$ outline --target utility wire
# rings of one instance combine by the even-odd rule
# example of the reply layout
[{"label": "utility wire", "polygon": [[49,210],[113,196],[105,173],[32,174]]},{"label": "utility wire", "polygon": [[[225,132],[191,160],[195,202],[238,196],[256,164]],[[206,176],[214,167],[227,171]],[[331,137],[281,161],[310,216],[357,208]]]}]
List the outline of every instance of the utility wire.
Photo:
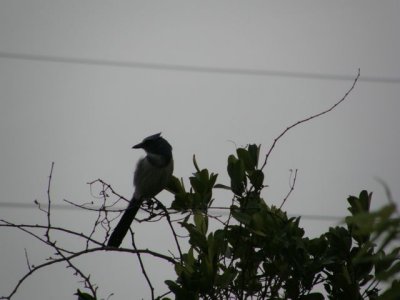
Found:
[{"label": "utility wire", "polygon": [[[82,58],[67,57],[51,55],[16,53],[0,51],[0,58],[9,59],[48,62],[57,63],[74,64],[98,66],[118,67],[167,71],[189,72],[196,73],[230,74],[237,75],[260,76],[267,76],[295,78],[326,80],[347,81],[354,80],[354,75],[323,74],[319,73],[305,72],[280,71],[276,70],[240,68],[208,67],[190,65],[155,63],[136,62],[134,61],[124,61],[100,59]],[[371,76],[361,76],[359,81],[379,83],[385,83],[400,84],[400,78]]]},{"label": "utility wire", "polygon": [[[298,214],[287,214],[291,217],[295,217],[299,216],[303,219],[319,221],[340,221],[344,219],[344,217],[336,216],[323,215],[305,214],[300,215]],[[0,207],[6,208],[23,209],[36,209],[39,207],[35,204],[29,203],[21,203],[1,202]],[[83,211],[82,209],[76,206],[63,204],[55,204],[51,203],[51,208],[55,210],[62,210],[75,211],[79,210]],[[221,209],[211,209],[211,211],[215,212]],[[47,207],[45,203],[43,207]],[[113,209],[118,210],[117,207]],[[219,212],[214,214],[220,214]],[[97,207],[92,207],[95,209]]]}]

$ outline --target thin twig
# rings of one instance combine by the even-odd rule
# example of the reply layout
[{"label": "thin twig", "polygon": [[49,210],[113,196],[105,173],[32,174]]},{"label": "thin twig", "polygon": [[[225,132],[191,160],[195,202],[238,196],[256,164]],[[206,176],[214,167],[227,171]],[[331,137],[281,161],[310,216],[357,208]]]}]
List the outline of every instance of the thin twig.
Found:
[{"label": "thin twig", "polygon": [[[102,206],[94,206],[92,201],[91,203],[78,204],[66,199],[63,199],[63,201],[73,206],[84,210],[91,211],[96,211],[103,209]],[[89,207],[86,205],[93,205],[93,207]],[[121,211],[122,209],[120,210],[114,210],[117,212]],[[112,211],[114,211],[113,209]]]},{"label": "thin twig", "polygon": [[[4,224],[0,224],[0,227],[14,227],[19,229],[24,232],[25,232],[30,235],[47,245],[51,246],[52,248],[54,243],[36,234],[31,231],[30,231],[25,228],[39,228],[39,226],[35,225],[23,225],[13,224],[8,222],[4,220],[0,220],[0,222],[6,223]],[[74,253],[74,252],[63,249],[62,248],[58,246],[59,248],[60,249],[67,253],[71,254]],[[47,230],[48,227],[46,226],[42,226],[40,227]]]},{"label": "thin twig", "polygon": [[51,219],[51,198],[50,194],[52,175],[54,166],[54,162],[52,162],[50,172],[48,181],[47,194],[48,205],[47,210],[47,229],[45,235],[48,241],[50,241],[50,237]]},{"label": "thin twig", "polygon": [[111,192],[111,193],[119,198],[118,201],[121,200],[125,200],[123,201],[129,202],[129,200],[115,191],[110,184],[107,183],[101,179],[97,179],[87,183],[88,185],[89,183],[90,187],[91,193],[93,197],[99,198],[99,197],[93,196],[95,195],[92,192],[92,185],[98,182],[102,184],[103,187],[101,192],[102,194],[100,197],[100,198],[106,197],[107,197],[107,193],[106,193],[109,189]]},{"label": "thin twig", "polygon": [[77,252],[65,257],[48,261],[44,263],[38,265],[33,268],[22,277],[9,295],[0,297],[0,299],[10,299],[17,291],[23,282],[30,276],[37,271],[45,267],[61,262],[66,261],[66,259],[71,260],[78,257],[91,253],[102,251],[113,251],[130,253],[135,254],[137,253],[146,254],[159,258],[160,258],[173,264],[177,262],[170,257],[147,249],[141,249],[135,250],[123,248],[111,248],[99,247],[97,248],[85,249],[85,250]]},{"label": "thin twig", "polygon": [[27,250],[28,249],[24,248],[25,256],[27,265],[29,270],[33,269],[32,268],[30,264],[30,263],[28,255]]},{"label": "thin twig", "polygon": [[162,294],[160,296],[159,295],[157,299],[162,299],[166,296],[172,293],[171,291],[167,291],[169,292],[164,292],[166,293]]},{"label": "thin twig", "polygon": [[[137,255],[142,272],[149,286],[151,294],[151,299],[154,300],[154,288],[148,275],[144,266],[144,264],[142,260],[141,255],[140,253],[137,253]],[[137,250],[136,244],[135,243],[134,234],[132,230],[130,229],[132,244],[134,250]]]},{"label": "thin twig", "polygon": [[173,226],[167,209],[160,201],[156,200],[157,201],[161,208],[164,212],[168,223],[174,237],[176,245],[180,255],[181,260],[182,262],[182,253],[179,242],[177,236],[177,235]]},{"label": "thin twig", "polygon": [[358,69],[358,73],[355,79],[354,80],[352,85],[342,98],[329,108],[321,112],[301,120],[296,122],[285,129],[281,134],[276,137],[265,157],[264,163],[263,164],[261,168],[262,171],[266,165],[270,155],[272,151],[275,147],[277,143],[288,131],[297,126],[301,124],[309,121],[313,119],[321,116],[325,114],[326,114],[334,109],[341,103],[344,101],[354,88],[356,84],[360,77],[360,69]]},{"label": "thin twig", "polygon": [[[291,194],[293,192],[295,185],[297,177],[297,174],[298,170],[296,169],[294,173],[294,175],[292,183],[290,185],[290,189],[289,191],[283,200],[279,208],[280,209],[282,208],[284,204]],[[293,173],[293,170],[291,170],[291,173]]]},{"label": "thin twig", "polygon": [[[90,241],[98,246],[102,246],[104,244],[91,238],[87,236],[82,233],[80,233],[67,229],[59,227],[55,227],[53,226],[52,225],[51,230],[56,231],[65,232],[63,233],[74,235],[82,238],[86,240],[90,240]],[[0,222],[5,223],[3,224],[0,223],[0,227],[12,227],[17,228],[22,230],[22,228],[32,228],[43,229],[47,229],[47,225],[29,224],[16,224],[0,219]],[[34,237],[38,237],[35,234]],[[31,234],[32,235],[30,231],[29,234]],[[27,232],[29,231],[24,231]]]},{"label": "thin twig", "polygon": [[59,256],[61,256],[68,265],[70,267],[74,270],[76,275],[80,276],[83,280],[85,284],[85,287],[89,289],[91,291],[93,298],[97,299],[97,291],[98,287],[93,284],[92,283],[90,280],[90,275],[86,276],[82,271],[71,262],[71,259],[70,259],[63,254],[57,247],[54,247],[54,248],[57,252]]}]

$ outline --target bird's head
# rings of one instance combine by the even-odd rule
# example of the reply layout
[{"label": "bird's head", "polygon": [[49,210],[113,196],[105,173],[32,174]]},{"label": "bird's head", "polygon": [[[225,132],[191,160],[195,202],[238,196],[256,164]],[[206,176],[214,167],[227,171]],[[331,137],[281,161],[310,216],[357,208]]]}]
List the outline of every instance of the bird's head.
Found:
[{"label": "bird's head", "polygon": [[168,158],[172,157],[172,147],[168,142],[168,141],[161,137],[161,133],[158,133],[147,137],[140,143],[132,147],[134,149],[138,149],[140,148],[145,150],[147,154],[157,155],[158,156],[162,156],[166,158]]}]

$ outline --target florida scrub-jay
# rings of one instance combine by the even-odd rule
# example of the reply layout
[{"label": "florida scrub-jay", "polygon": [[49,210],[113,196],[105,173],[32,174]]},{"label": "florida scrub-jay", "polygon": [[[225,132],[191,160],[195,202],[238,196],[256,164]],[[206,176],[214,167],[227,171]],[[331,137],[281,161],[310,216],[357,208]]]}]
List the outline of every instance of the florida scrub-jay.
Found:
[{"label": "florida scrub-jay", "polygon": [[146,156],[140,159],[137,164],[134,174],[134,178],[133,182],[135,187],[135,192],[128,206],[116,227],[110,237],[107,245],[110,247],[119,247],[138,211],[144,200],[153,198],[154,197],[165,188],[173,173],[173,167],[172,146],[162,137],[160,133],[145,138],[142,142],[132,147],[132,148],[137,149],[142,148],[146,152]]}]

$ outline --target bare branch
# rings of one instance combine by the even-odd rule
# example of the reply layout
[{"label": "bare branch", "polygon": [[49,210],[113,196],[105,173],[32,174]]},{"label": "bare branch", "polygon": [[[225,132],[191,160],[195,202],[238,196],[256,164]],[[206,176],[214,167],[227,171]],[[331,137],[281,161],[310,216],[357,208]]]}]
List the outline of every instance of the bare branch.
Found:
[{"label": "bare branch", "polygon": [[261,170],[263,170],[265,166],[266,166],[270,155],[272,151],[275,147],[277,143],[288,131],[301,124],[326,114],[334,109],[345,100],[354,88],[356,84],[360,77],[360,69],[358,69],[358,73],[355,79],[354,80],[352,85],[342,98],[329,108],[321,112],[301,120],[296,122],[285,129],[281,134],[276,137],[265,157],[264,163],[263,164],[261,168]]},{"label": "bare branch", "polygon": [[54,162],[52,162],[49,176],[47,192],[48,207],[47,208],[47,224],[48,226],[45,235],[48,241],[49,239],[50,241],[50,234],[49,236],[51,224],[51,201],[50,192],[52,176],[54,166]]},{"label": "bare branch", "polygon": [[155,201],[158,201],[161,208],[164,212],[168,223],[171,230],[177,246],[177,248],[179,252],[181,260],[182,260],[182,253],[180,245],[178,239],[178,237],[172,224],[170,216],[167,209],[162,203],[157,200]]},{"label": "bare branch", "polygon": [[[140,253],[137,253],[137,255],[142,272],[149,286],[151,294],[151,299],[154,300],[154,288],[148,275],[144,266],[144,264],[142,260],[141,255]],[[131,235],[132,245],[134,250],[137,250],[136,244],[135,243],[134,234],[131,229],[130,231]]]},{"label": "bare branch", "polygon": [[[47,229],[47,225],[29,224],[16,224],[0,219],[0,222],[5,223],[3,224],[0,223],[0,227],[12,227],[17,228],[22,230],[24,228],[43,229]],[[82,238],[86,240],[90,240],[90,241],[98,246],[103,246],[103,243],[100,242],[93,239],[88,236],[84,235],[83,233],[79,233],[65,228],[57,227],[52,226],[51,229],[52,230],[58,231],[77,236]],[[28,233],[32,236],[32,232],[23,230],[23,231]],[[39,237],[39,241],[40,240],[44,242],[46,241]],[[35,234],[34,237],[38,237]]]},{"label": "bare branch", "polygon": [[109,191],[114,195],[118,197],[118,200],[115,202],[117,202],[120,200],[124,200],[125,202],[129,202],[129,200],[115,191],[110,184],[109,184],[105,182],[101,179],[97,179],[95,180],[87,183],[90,185],[91,192],[93,197],[99,198],[92,193],[92,187],[95,183],[99,183],[102,185],[102,189],[100,193],[100,198],[108,197],[107,191]]},{"label": "bare branch", "polygon": [[31,267],[28,255],[27,250],[25,247],[24,249],[26,261],[29,271],[33,268]]},{"label": "bare branch", "polygon": [[[297,174],[298,170],[296,169],[294,173],[294,175],[292,183],[289,183],[290,189],[289,191],[283,200],[279,208],[280,209],[282,208],[284,204],[291,194],[293,192],[295,185],[297,177]],[[292,169],[291,171],[291,176],[289,177],[292,177],[293,171]],[[290,182],[290,179],[289,180]]]},{"label": "bare branch", "polygon": [[92,283],[90,280],[90,275],[87,275],[87,276],[77,267],[71,262],[71,259],[70,259],[66,256],[56,247],[54,247],[58,254],[59,255],[61,256],[68,265],[71,268],[75,271],[75,275],[80,276],[83,280],[85,287],[89,289],[91,291],[92,295],[96,300],[97,298],[97,291],[98,287],[93,284]]},{"label": "bare branch", "polygon": [[139,253],[143,254],[147,254],[155,257],[160,258],[174,265],[176,261],[170,257],[147,249],[141,249],[135,250],[124,248],[115,248],[99,247],[97,248],[86,249],[58,259],[54,259],[38,265],[33,268],[22,277],[9,295],[0,297],[0,299],[10,299],[17,291],[23,282],[30,276],[37,271],[45,267],[68,260],[70,261],[75,258],[91,253],[102,251],[112,251],[130,253],[135,254]]},{"label": "bare branch", "polygon": [[[47,230],[47,225],[45,226],[35,225],[13,224],[9,222],[4,220],[0,220],[0,222],[6,223],[4,224],[0,224],[0,227],[14,227],[19,229],[22,231],[27,233],[37,239],[43,243],[52,247],[55,243],[48,240],[42,237],[27,229],[25,228],[42,228]],[[62,248],[58,246],[57,247],[65,252],[70,254],[74,252]]]},{"label": "bare branch", "polygon": [[[132,249],[114,248],[105,248],[103,243],[92,238],[98,225],[102,225],[104,221],[109,224],[107,212],[108,207],[106,201],[108,198],[107,191],[111,191],[112,194],[118,197],[117,202],[125,199],[113,190],[112,187],[101,180],[94,181],[102,183],[103,189],[102,196],[103,202],[102,207],[95,209],[89,209],[98,212],[98,215],[91,232],[89,236],[66,228],[55,227],[51,221],[51,207],[52,203],[51,198],[51,186],[54,163],[52,163],[47,188],[47,209],[41,207],[38,201],[35,202],[40,210],[46,213],[46,225],[32,224],[17,224],[4,220],[0,220],[0,227],[11,227],[16,228],[30,235],[44,244],[49,246],[54,250],[59,258],[50,257],[44,262],[38,265],[31,265],[28,256],[27,250],[25,248],[25,257],[28,268],[27,272],[17,283],[9,295],[0,297],[0,299],[11,299],[15,294],[23,282],[35,272],[50,265],[62,262],[66,262],[68,268],[74,269],[74,274],[82,278],[85,288],[88,288],[96,298],[97,286],[92,283],[89,275],[85,275],[83,271],[76,265],[71,260],[82,255],[98,251],[115,251],[133,253],[139,255],[140,253],[154,256],[175,264],[176,260],[172,257],[149,250]],[[63,248],[55,241],[51,240],[50,233],[53,230],[61,232],[66,234],[83,238],[86,242],[86,246],[84,250],[80,251],[73,251]],[[89,242],[99,246],[96,248],[89,248]],[[87,207],[70,202],[70,204],[75,205],[81,208],[88,209]],[[44,230],[44,237],[34,231]]]}]

